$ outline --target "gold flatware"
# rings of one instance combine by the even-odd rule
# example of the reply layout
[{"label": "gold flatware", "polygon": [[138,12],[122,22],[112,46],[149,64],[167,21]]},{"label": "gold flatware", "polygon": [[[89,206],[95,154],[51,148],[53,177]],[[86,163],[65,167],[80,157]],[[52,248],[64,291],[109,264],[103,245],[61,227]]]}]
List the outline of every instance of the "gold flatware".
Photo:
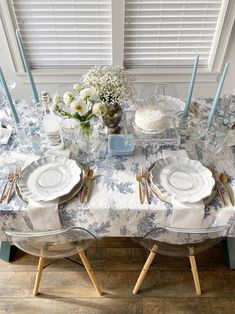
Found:
[{"label": "gold flatware", "polygon": [[207,168],[210,170],[215,181],[215,187],[218,194],[220,198],[222,203],[225,205],[226,205],[223,193],[222,192],[220,184],[217,178],[217,174],[215,170],[213,168],[209,167]]},{"label": "gold flatware", "polygon": [[142,169],[142,176],[144,179],[144,187],[147,200],[148,204],[151,204],[151,197],[152,199],[151,191],[149,189],[147,179],[147,171]]},{"label": "gold flatware", "polygon": [[5,194],[7,190],[8,184],[9,183],[13,180],[14,176],[14,173],[13,172],[9,172],[9,173],[6,180],[4,185],[2,191],[0,198],[0,203],[3,202],[4,199],[6,195]]},{"label": "gold flatware", "polygon": [[226,201],[226,205],[229,206],[233,206],[233,198],[229,190],[228,185],[228,178],[226,174],[222,172],[219,176],[219,182],[223,185],[225,192],[224,197]]},{"label": "gold flatware", "polygon": [[84,203],[85,200],[85,196],[87,188],[87,179],[89,172],[90,168],[89,170],[89,167],[85,167],[84,170],[84,183],[79,195],[80,195],[80,202],[83,203]]},{"label": "gold flatware", "polygon": [[142,175],[141,173],[137,173],[136,175],[136,179],[138,183],[139,197],[140,203],[143,204],[144,202],[145,195],[142,188]]},{"label": "gold flatware", "polygon": [[6,203],[9,203],[10,200],[13,195],[14,191],[15,191],[14,186],[15,188],[15,183],[18,178],[20,175],[21,171],[21,167],[19,165],[16,169],[14,174],[12,178],[11,179],[10,184],[11,182],[9,189],[7,193]]},{"label": "gold flatware", "polygon": [[94,175],[94,171],[93,169],[89,169],[87,177],[87,189],[85,195],[85,202],[88,202],[90,197],[91,185],[91,183],[95,177]]}]

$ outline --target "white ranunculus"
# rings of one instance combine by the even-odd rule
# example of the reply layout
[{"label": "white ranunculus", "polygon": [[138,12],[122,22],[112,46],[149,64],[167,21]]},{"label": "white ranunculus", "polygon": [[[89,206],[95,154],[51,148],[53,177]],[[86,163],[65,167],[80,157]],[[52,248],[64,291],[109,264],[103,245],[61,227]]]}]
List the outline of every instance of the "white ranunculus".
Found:
[{"label": "white ranunculus", "polygon": [[103,103],[97,103],[95,104],[94,104],[92,109],[92,113],[97,116],[102,116],[106,114],[107,112],[107,108],[105,104]]},{"label": "white ranunculus", "polygon": [[64,92],[63,99],[63,100],[66,105],[70,105],[71,103],[74,99],[74,97],[72,93],[70,92],[66,92],[65,94]]},{"label": "white ranunculus", "polygon": [[86,102],[79,100],[75,99],[71,104],[70,107],[72,112],[75,113],[80,113],[78,114],[83,115],[87,113],[87,106]]},{"label": "white ranunculus", "polygon": [[88,88],[85,88],[81,90],[80,93],[80,97],[84,100],[86,100],[90,98],[93,94],[92,89]]},{"label": "white ranunculus", "polygon": [[55,106],[59,104],[60,102],[60,98],[58,94],[56,94],[53,96],[52,103],[54,106]]},{"label": "white ranunculus", "polygon": [[73,89],[79,94],[84,87],[82,85],[78,84],[74,84]]}]

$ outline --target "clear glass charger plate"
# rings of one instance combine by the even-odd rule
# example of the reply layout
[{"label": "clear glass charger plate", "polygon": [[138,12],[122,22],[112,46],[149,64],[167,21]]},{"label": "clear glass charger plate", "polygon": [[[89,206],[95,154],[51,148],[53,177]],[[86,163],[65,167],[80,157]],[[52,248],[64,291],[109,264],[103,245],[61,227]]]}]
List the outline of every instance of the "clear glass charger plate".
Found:
[{"label": "clear glass charger plate", "polygon": [[18,181],[18,185],[21,195],[28,198],[32,199],[36,201],[49,201],[60,197],[69,193],[81,180],[82,174],[82,170],[80,166],[74,161],[61,156],[49,156],[33,162],[28,166],[24,168]]},{"label": "clear glass charger plate", "polygon": [[129,111],[125,112],[125,130],[126,134],[132,134],[134,137],[135,143],[139,144],[143,144],[154,143],[161,145],[176,145],[176,146],[180,144],[180,137],[176,129],[174,121],[172,117],[168,116],[168,124],[165,129],[159,131],[149,132],[142,130],[136,126],[134,122],[135,120],[135,111]]},{"label": "clear glass charger plate", "polygon": [[173,157],[163,158],[158,160],[150,167],[149,172],[149,177],[153,189],[154,186],[154,191],[156,192],[160,191],[161,196],[162,196],[170,202],[174,198],[181,202],[187,202],[192,203],[197,202],[211,195],[215,184],[215,182],[210,171],[206,168],[198,161],[189,159],[190,158],[175,156],[177,157]]}]

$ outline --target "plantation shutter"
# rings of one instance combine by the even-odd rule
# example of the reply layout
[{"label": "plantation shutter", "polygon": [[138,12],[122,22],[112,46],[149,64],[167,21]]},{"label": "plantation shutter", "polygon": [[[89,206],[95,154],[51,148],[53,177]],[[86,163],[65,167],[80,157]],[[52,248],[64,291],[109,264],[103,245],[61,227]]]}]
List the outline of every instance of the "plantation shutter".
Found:
[{"label": "plantation shutter", "polygon": [[43,0],[13,0],[13,5],[16,18],[18,25],[26,50],[29,60],[31,68],[74,68],[89,67],[98,64],[103,65],[107,65],[111,64],[112,55],[111,50],[112,45],[111,30],[111,0]]},{"label": "plantation shutter", "polygon": [[222,0],[157,0],[153,1],[143,0],[125,0],[125,40],[124,63],[127,68],[138,67],[183,66],[191,65],[196,53],[200,53],[200,66],[207,66],[211,50],[222,5]]}]

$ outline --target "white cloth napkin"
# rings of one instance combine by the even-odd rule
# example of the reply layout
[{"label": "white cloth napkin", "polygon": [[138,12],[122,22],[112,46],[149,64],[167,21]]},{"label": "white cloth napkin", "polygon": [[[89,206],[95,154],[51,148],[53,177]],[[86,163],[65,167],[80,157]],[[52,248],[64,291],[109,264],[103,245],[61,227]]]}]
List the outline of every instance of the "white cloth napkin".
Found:
[{"label": "white cloth napkin", "polygon": [[0,124],[0,145],[6,145],[8,142],[10,138],[12,131],[12,129],[6,128],[2,128]]},{"label": "white cloth napkin", "polygon": [[47,202],[38,202],[31,200],[29,201],[28,206],[28,210],[29,216],[33,225],[35,229],[42,230],[50,230],[61,229],[61,224],[59,215],[58,211],[58,207],[59,199],[57,199]]},{"label": "white cloth napkin", "polygon": [[173,212],[171,222],[171,227],[180,228],[198,228],[202,227],[202,225],[204,214],[204,203],[202,200],[198,202],[194,203],[190,203],[186,202],[182,203],[174,199],[172,201],[173,208]]},{"label": "white cloth napkin", "polygon": [[[173,210],[170,227],[181,228],[198,228],[202,227],[202,225],[204,214],[204,204],[203,200],[199,201],[200,202],[192,203],[184,202],[182,203],[174,199],[172,201]],[[183,150],[174,151],[172,150],[163,150],[162,153],[162,157],[166,158],[169,157],[175,156],[188,157],[187,151]]]}]

